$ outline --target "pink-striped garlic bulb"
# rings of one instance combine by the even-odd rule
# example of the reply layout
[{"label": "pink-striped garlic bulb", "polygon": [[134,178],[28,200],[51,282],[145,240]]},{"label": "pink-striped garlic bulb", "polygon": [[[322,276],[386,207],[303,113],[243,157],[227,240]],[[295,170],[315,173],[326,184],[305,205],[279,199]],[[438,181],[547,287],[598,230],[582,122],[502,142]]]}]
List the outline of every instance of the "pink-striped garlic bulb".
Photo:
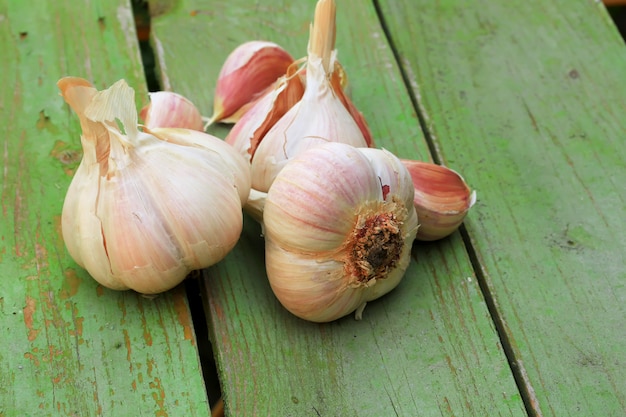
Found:
[{"label": "pink-striped garlic bulb", "polygon": [[308,150],[289,161],[276,177],[267,195],[263,215],[264,234],[266,242],[266,268],[271,288],[283,306],[298,317],[315,322],[327,322],[355,312],[358,320],[367,302],[383,296],[399,284],[410,261],[410,252],[418,227],[418,220],[413,204],[414,189],[410,175],[399,159],[388,151],[370,148],[357,148],[341,143],[328,143]]}]

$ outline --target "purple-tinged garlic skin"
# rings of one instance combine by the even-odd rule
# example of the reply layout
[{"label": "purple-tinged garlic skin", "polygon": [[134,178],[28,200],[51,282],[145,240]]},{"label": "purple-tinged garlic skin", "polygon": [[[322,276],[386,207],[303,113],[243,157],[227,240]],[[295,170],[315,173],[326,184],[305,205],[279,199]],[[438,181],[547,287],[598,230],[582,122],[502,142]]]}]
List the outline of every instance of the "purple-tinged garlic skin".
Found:
[{"label": "purple-tinged garlic skin", "polygon": [[275,81],[286,73],[287,69],[294,61],[293,57],[283,48],[275,43],[266,41],[256,40],[243,43],[233,50],[226,59],[218,76],[214,97],[214,107],[213,114],[208,124],[216,122],[231,123],[237,122],[253,102],[263,95],[265,91],[272,87]]},{"label": "purple-tinged garlic skin", "polygon": [[337,52],[335,48],[336,28],[336,6],[334,0],[321,0],[317,3],[309,38],[307,53],[305,90],[301,100],[292,107],[284,116],[280,118],[261,140],[252,158],[252,188],[258,191],[267,192],[276,176],[288,161],[306,150],[327,142],[345,143],[357,147],[366,147],[370,145],[364,136],[361,128],[340,97],[341,83],[339,78],[335,88],[331,80],[337,64]]},{"label": "purple-tinged garlic skin", "polygon": [[304,85],[298,73],[297,63],[294,63],[287,71],[286,75],[278,79],[273,88],[251,106],[235,124],[224,140],[238,150],[249,162],[253,157],[257,148],[267,133],[278,120],[292,107],[301,100],[304,92]]},{"label": "purple-tinged garlic skin", "polygon": [[402,163],[406,166],[412,178],[415,190],[414,199],[414,204],[420,220],[420,226],[417,236],[417,240],[424,241],[433,241],[447,237],[459,228],[470,209],[476,201],[476,192],[471,190],[461,175],[455,171],[442,165],[426,162],[402,159]]},{"label": "purple-tinged garlic skin", "polygon": [[290,160],[276,178],[267,195],[263,212],[264,234],[266,241],[266,268],[271,288],[283,306],[298,317],[315,322],[329,322],[356,311],[358,319],[366,303],[382,296],[396,287],[401,280],[410,261],[410,252],[418,227],[418,220],[413,204],[413,188],[410,176],[400,161],[388,151],[373,149],[360,149],[341,143],[328,143],[308,150]]}]

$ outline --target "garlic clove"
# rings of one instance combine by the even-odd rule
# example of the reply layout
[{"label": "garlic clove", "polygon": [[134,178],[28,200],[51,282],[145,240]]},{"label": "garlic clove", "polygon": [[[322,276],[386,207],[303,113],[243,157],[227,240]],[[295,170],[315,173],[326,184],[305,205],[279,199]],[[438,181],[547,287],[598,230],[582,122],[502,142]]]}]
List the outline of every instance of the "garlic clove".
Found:
[{"label": "garlic clove", "polygon": [[[362,287],[356,286],[348,286],[345,282],[342,262],[331,259],[318,260],[314,257],[296,256],[291,252],[279,246],[269,239],[266,244],[266,255],[271,256],[271,262],[266,264],[272,290],[285,308],[297,317],[310,321],[320,323],[333,321],[355,311],[366,302]],[[382,293],[396,286],[399,282],[401,275],[397,274],[391,279],[377,282],[376,289]],[[286,279],[287,276],[294,276],[293,280]]]},{"label": "garlic clove", "polygon": [[186,128],[201,131],[204,129],[204,123],[201,115],[199,111],[192,102],[185,97],[177,93],[166,91],[158,91],[160,92],[149,93],[150,103],[142,108],[140,112],[140,118],[144,121],[144,125],[148,128],[159,127],[163,127]]},{"label": "garlic clove", "polygon": [[[236,181],[231,174],[248,164],[238,153],[218,139],[197,131],[183,129],[155,128],[161,137],[138,129],[133,90],[122,80],[106,90],[98,91],[86,81],[78,78],[63,78],[58,84],[64,98],[77,114],[81,122],[84,156],[66,194],[62,215],[62,232],[68,251],[74,260],[88,271],[93,278],[106,287],[118,290],[130,289],[147,294],[163,292],[180,283],[191,270],[205,268],[221,260],[236,243],[244,225],[240,202],[246,198],[238,189],[241,183],[249,183],[249,179]],[[242,170],[238,175],[249,176],[249,171]],[[172,130],[176,133],[164,139]],[[191,132],[186,136],[180,132]],[[213,142],[215,147],[205,144]]]},{"label": "garlic clove", "polygon": [[250,165],[245,159],[234,153],[234,148],[222,140],[206,133],[193,130],[178,128],[154,128],[145,131],[164,141],[188,147],[196,147],[214,153],[214,157],[220,160],[220,166],[222,167],[221,176],[227,177],[230,183],[234,185],[239,196],[242,207],[248,199],[251,186]]},{"label": "garlic clove", "polygon": [[413,188],[405,167],[391,154],[383,150],[369,149],[367,155],[360,149],[341,143],[327,143],[308,150],[291,160],[278,175],[267,194],[263,211],[264,234],[266,241],[266,268],[271,287],[280,302],[292,313],[304,319],[317,322],[331,321],[355,311],[359,314],[366,303],[387,293],[398,285],[410,261],[410,250],[417,231],[417,217],[413,204]]},{"label": "garlic clove", "polygon": [[306,84],[303,98],[275,123],[261,141],[252,158],[252,187],[257,190],[267,192],[276,176],[289,160],[306,150],[327,142],[342,142],[357,147],[366,147],[367,143],[359,127],[347,109],[339,99],[329,79],[336,61],[336,53],[334,49],[335,31],[335,3],[331,0],[322,0],[317,3],[314,22],[311,29],[306,68]]},{"label": "garlic clove", "polygon": [[420,220],[420,226],[417,239],[423,241],[431,241],[443,238],[454,232],[460,226],[469,210],[474,204],[476,200],[476,192],[468,186],[462,176],[453,170],[443,166],[426,162],[402,159],[402,163],[406,166],[412,178],[415,190],[414,197],[414,204]]},{"label": "garlic clove", "polygon": [[233,127],[224,140],[231,145],[250,161],[261,141],[272,126],[292,107],[301,100],[304,90],[303,82],[298,74],[298,62],[294,62],[288,69],[285,75],[278,79],[273,89],[253,104],[249,109]]},{"label": "garlic clove", "polygon": [[295,61],[285,49],[274,43],[266,41],[249,41],[238,46],[226,59],[219,73],[214,98],[214,107],[212,115],[205,127],[217,121],[232,123],[237,121],[245,112],[250,104],[269,88],[280,77],[285,74],[286,70]]}]

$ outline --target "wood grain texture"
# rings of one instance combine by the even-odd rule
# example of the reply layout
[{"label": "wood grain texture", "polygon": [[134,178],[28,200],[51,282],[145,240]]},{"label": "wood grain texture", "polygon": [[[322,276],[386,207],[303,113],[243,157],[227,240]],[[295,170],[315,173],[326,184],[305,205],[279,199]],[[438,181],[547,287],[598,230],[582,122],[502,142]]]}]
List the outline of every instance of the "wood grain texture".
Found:
[{"label": "wood grain texture", "polygon": [[[224,261],[206,272],[206,302],[212,335],[228,415],[340,416],[522,416],[526,413],[459,235],[441,242],[414,246],[412,263],[403,282],[393,292],[366,307],[363,321],[355,321],[352,316],[324,325],[308,323],[289,314],[275,299],[265,277],[263,242],[259,226],[246,217],[245,230],[237,247]],[[276,41],[297,57],[304,54],[314,2],[280,1],[258,3],[240,0],[231,2],[181,1],[170,7],[153,1],[152,37],[164,87],[179,92],[194,101],[204,114],[210,114],[215,81],[224,58],[240,43],[257,38]],[[371,2],[338,2],[338,25],[337,44],[339,56],[349,75],[353,100],[368,120],[378,144],[408,158],[429,159],[428,150],[395,61]],[[219,126],[211,131],[224,138],[227,127]]]},{"label": "wood grain texture", "polygon": [[414,249],[413,260],[404,280],[396,290],[366,307],[362,321],[355,321],[352,315],[328,324],[320,325],[306,322],[292,316],[277,302],[270,289],[264,273],[262,241],[258,227],[253,224],[248,226],[237,249],[222,263],[208,271],[206,280],[207,298],[216,352],[228,415],[274,415],[279,412],[286,416],[319,415],[365,416],[388,415],[411,416],[493,415],[512,416],[525,415],[522,404],[480,294],[458,237],[432,245],[419,246]]},{"label": "wood grain texture", "polygon": [[79,120],[60,97],[56,82],[62,76],[73,75],[87,78],[101,89],[124,77],[147,99],[130,4],[126,1],[82,1],[28,2],[0,0],[0,43],[2,50],[0,69],[4,79],[0,94],[0,144],[2,187],[1,191],[0,260],[2,274],[0,286],[0,417],[44,416],[207,416],[209,411],[197,355],[195,339],[184,289],[179,288],[153,300],[128,292],[112,292],[101,287],[70,259],[61,237],[61,210],[66,190],[81,157]]},{"label": "wood grain texture", "polygon": [[442,160],[459,169],[478,190],[479,202],[466,224],[485,285],[491,292],[516,360],[516,368],[528,384],[529,401],[536,415],[623,416],[626,412],[626,386],[623,381],[626,354],[626,270],[624,260],[626,249],[626,186],[626,148],[623,143],[626,132],[626,48],[600,1],[517,1],[470,3],[463,1],[379,1],[390,34],[423,113],[428,129],[440,152]]}]

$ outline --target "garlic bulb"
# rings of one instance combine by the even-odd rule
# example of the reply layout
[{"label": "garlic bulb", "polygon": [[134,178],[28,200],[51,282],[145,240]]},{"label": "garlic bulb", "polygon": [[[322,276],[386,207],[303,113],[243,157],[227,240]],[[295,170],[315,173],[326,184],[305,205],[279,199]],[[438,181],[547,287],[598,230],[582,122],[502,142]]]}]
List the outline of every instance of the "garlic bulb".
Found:
[{"label": "garlic bulb", "polygon": [[275,43],[266,41],[249,41],[240,45],[229,54],[222,67],[218,76],[214,99],[214,109],[211,117],[205,127],[217,121],[226,122],[236,122],[245,112],[252,103],[280,77],[284,75],[287,69],[294,61],[291,55],[284,49]]},{"label": "garlic bulb", "polygon": [[142,108],[140,112],[140,118],[144,121],[144,125],[148,128],[159,127],[163,127],[186,128],[201,131],[203,131],[204,122],[199,111],[191,101],[185,97],[177,93],[166,91],[160,91],[149,93],[150,103]]},{"label": "garlic bulb", "polygon": [[261,141],[252,157],[252,188],[266,193],[276,176],[289,160],[306,150],[326,142],[341,142],[357,147],[367,147],[368,145],[359,127],[350,113],[338,97],[330,81],[330,75],[333,71],[336,59],[336,53],[334,49],[335,33],[335,5],[333,0],[320,0],[317,5],[309,43],[306,70],[306,84],[303,97],[268,131]]},{"label": "garlic bulb", "polygon": [[418,228],[417,217],[413,204],[413,185],[408,171],[392,153],[377,149],[358,149],[342,143],[328,143],[309,150],[290,160],[276,178],[267,195],[263,215],[267,274],[273,291],[283,306],[298,317],[315,322],[327,322],[356,311],[358,319],[366,303],[387,293],[398,285],[410,261],[410,250]]},{"label": "garlic bulb", "polygon": [[420,227],[416,238],[422,241],[431,241],[443,238],[454,232],[460,226],[469,210],[474,204],[476,200],[476,192],[470,189],[461,175],[453,170],[443,166],[427,162],[402,159],[403,163],[410,173],[415,188],[414,205],[420,219]]},{"label": "garlic bulb", "polygon": [[142,293],[153,294],[168,290],[182,281],[191,270],[207,267],[219,261],[233,248],[242,230],[241,202],[246,200],[250,182],[246,161],[223,141],[202,132],[183,129],[154,128],[154,133],[138,130],[133,90],[122,79],[108,89],[98,92],[88,81],[68,76],[57,82],[63,97],[79,116],[82,130],[83,157],[67,192],[62,213],[62,233],[68,251],[74,260],[104,286],[117,290],[132,289]]}]

